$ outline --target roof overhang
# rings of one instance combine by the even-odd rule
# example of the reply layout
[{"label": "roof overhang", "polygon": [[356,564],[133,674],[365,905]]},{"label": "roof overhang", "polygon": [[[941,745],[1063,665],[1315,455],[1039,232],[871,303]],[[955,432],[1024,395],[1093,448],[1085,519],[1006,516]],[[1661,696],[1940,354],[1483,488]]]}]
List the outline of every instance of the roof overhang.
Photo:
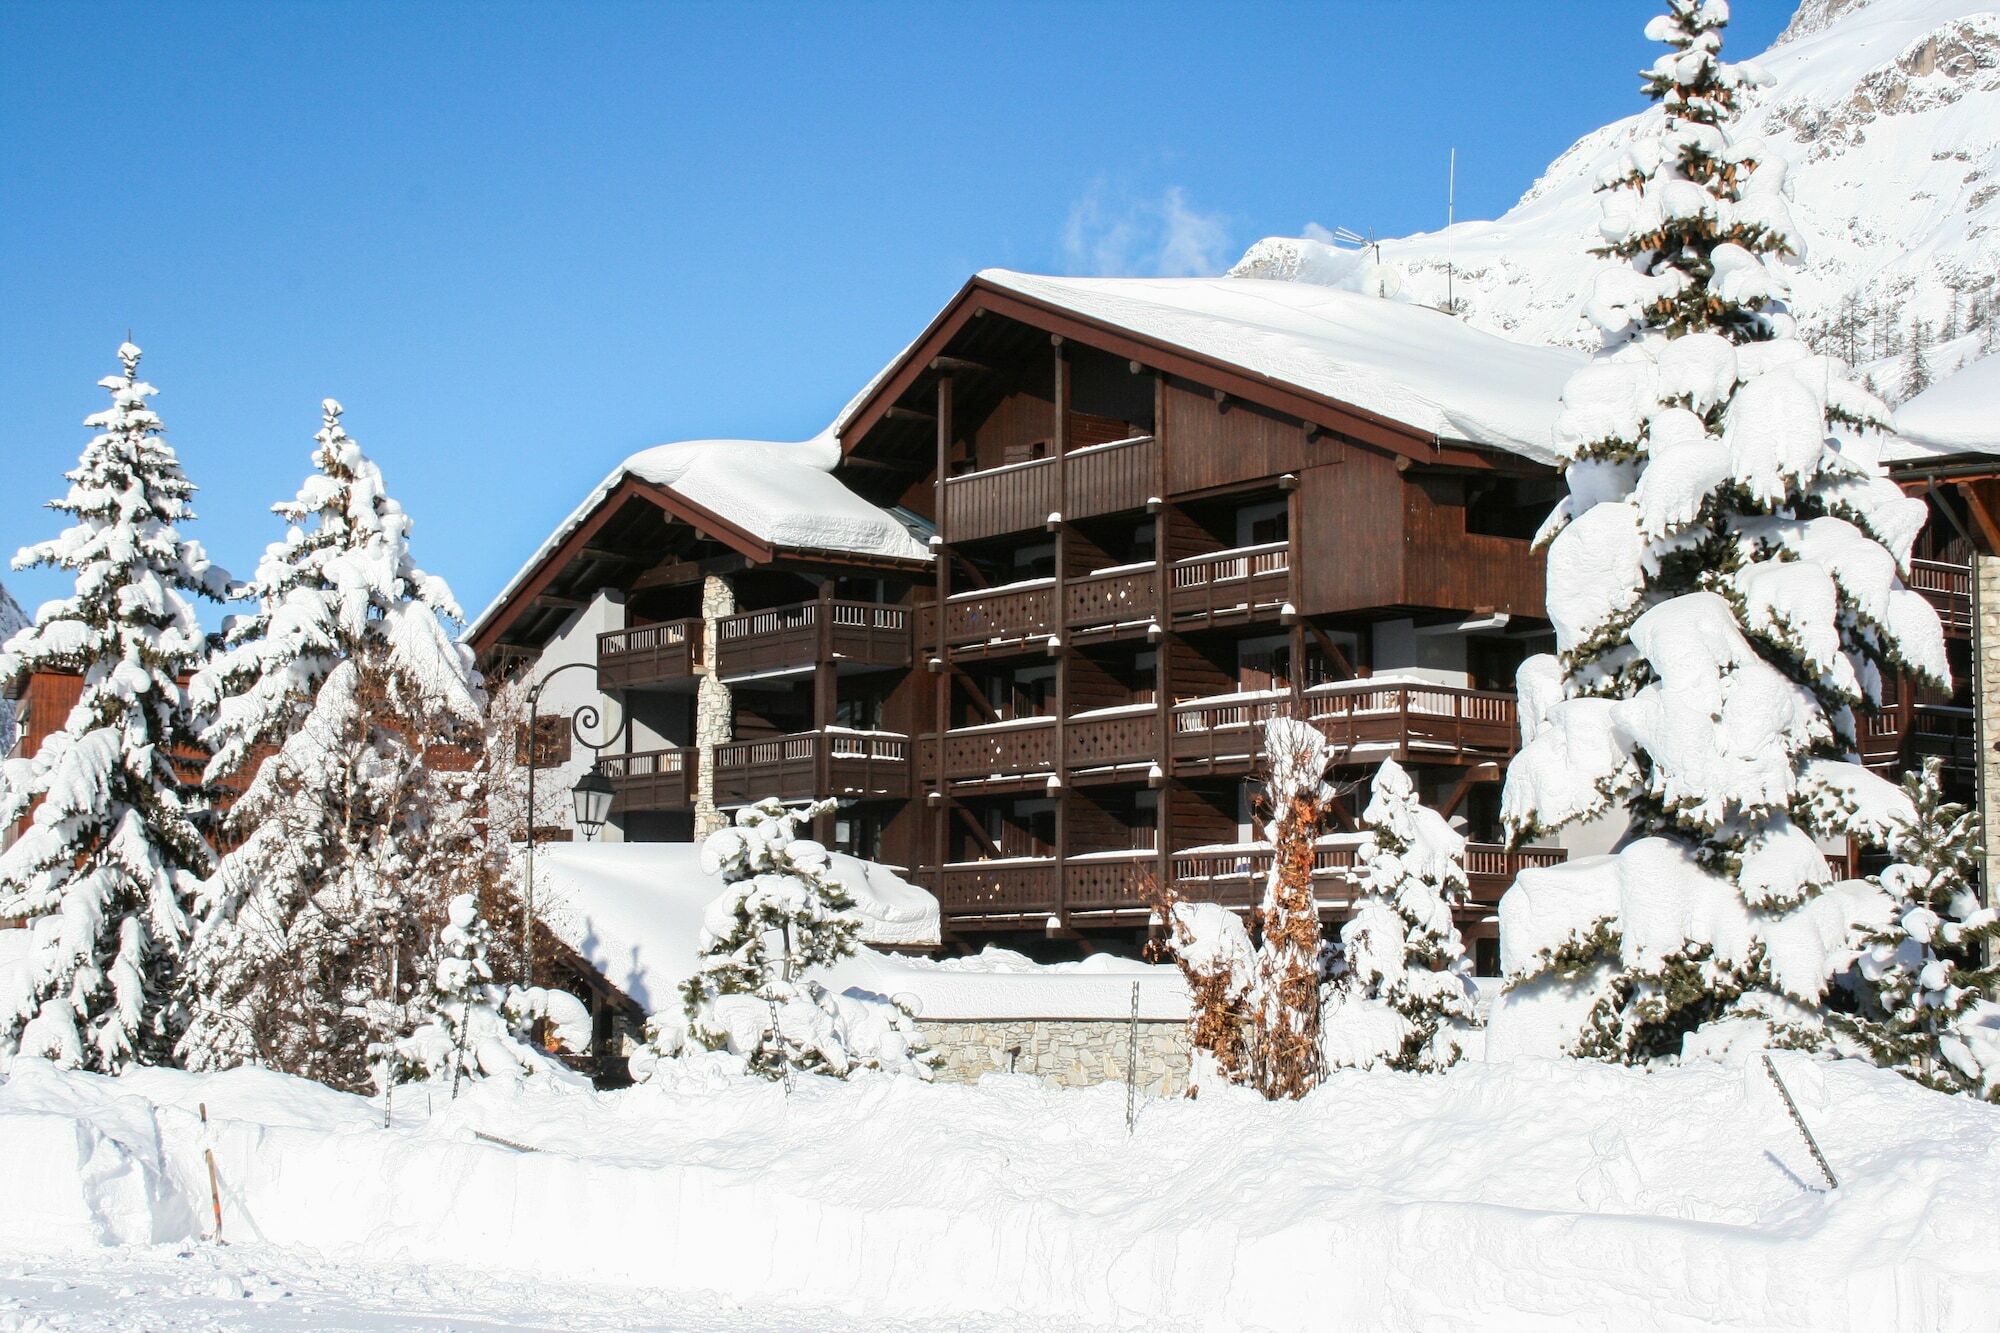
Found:
[{"label": "roof overhang", "polygon": [[1465,441],[1448,440],[1383,415],[1057,305],[1002,288],[981,276],[974,276],[836,426],[843,454],[848,454],[920,381],[960,331],[975,319],[991,313],[1122,356],[1146,368],[1203,384],[1215,390],[1411,460],[1485,470],[1541,471],[1543,466],[1504,450]]}]

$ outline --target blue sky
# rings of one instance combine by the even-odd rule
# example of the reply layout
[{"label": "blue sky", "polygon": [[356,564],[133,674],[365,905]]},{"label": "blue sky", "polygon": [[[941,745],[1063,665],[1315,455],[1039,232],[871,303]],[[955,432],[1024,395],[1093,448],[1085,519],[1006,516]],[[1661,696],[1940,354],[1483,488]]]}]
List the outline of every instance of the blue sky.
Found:
[{"label": "blue sky", "polygon": [[[0,549],[50,535],[58,517],[37,507],[60,491],[128,327],[199,497],[197,534],[221,563],[247,575],[307,466],[320,399],[331,394],[416,521],[417,554],[474,612],[618,458],[651,442],[716,435],[795,439],[812,433],[981,266],[1092,274],[1220,271],[1255,239],[1317,223],[1391,236],[1442,224],[1447,150],[1458,148],[1458,216],[1495,216],[1577,135],[1635,109],[1651,0],[1494,3],[1382,0],[1312,4],[553,5],[457,4],[10,5],[0,10]],[[1739,59],[1766,47],[1790,14],[1787,0],[1742,0],[1729,42]],[[4,575],[26,607],[63,590],[52,574]]]}]

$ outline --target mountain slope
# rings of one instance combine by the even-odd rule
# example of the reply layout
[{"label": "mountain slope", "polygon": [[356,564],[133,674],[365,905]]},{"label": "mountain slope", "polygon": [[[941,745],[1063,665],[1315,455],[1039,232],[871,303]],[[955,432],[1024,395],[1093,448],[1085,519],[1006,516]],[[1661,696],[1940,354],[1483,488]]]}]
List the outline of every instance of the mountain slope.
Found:
[{"label": "mountain slope", "polygon": [[[1807,265],[1796,275],[1795,308],[1809,339],[1867,370],[1892,399],[1904,396],[1913,338],[1922,336],[1928,375],[1940,376],[1992,343],[2000,307],[2000,5],[1969,0],[1806,0],[1776,44],[1756,59],[1776,80],[1751,98],[1742,137],[1763,137],[1788,162],[1794,220],[1808,240]],[[1595,183],[1650,110],[1589,134],[1566,151],[1504,216],[1381,243],[1382,263],[1400,273],[1403,298],[1443,306],[1448,290],[1468,323],[1517,339],[1577,346],[1594,343],[1577,315],[1596,261],[1586,251],[1598,241]],[[1231,273],[1355,287],[1372,280],[1356,254],[1314,240],[1272,238],[1254,245]]]}]

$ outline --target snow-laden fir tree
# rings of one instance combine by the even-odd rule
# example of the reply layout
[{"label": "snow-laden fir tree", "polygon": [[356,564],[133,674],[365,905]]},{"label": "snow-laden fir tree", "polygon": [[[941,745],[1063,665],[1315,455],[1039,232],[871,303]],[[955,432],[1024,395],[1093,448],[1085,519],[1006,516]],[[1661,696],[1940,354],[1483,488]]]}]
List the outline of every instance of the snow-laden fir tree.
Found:
[{"label": "snow-laden fir tree", "polygon": [[1799,251],[1777,165],[1729,135],[1742,97],[1762,74],[1717,59],[1728,8],[1719,0],[1673,0],[1647,32],[1670,47],[1645,77],[1662,112],[1604,182],[1603,253],[1621,261],[1600,273],[1585,312],[1603,329],[1604,347],[1566,386],[1556,432],[1569,493],[1548,523],[1548,604],[1560,655],[1530,659],[1520,674],[1524,747],[1509,773],[1502,811],[1517,837],[1598,816],[1628,819],[1618,854],[1526,874],[1502,903],[1503,964],[1511,985],[1492,1021],[1495,1050],[1560,1050],[1629,1062],[1680,1055],[1691,1033],[1715,1023],[1714,1039],[1817,1041],[1827,977],[1846,963],[1854,919],[1881,910],[1879,894],[1858,881],[1834,886],[1815,837],[1842,838],[1902,800],[1895,787],[1854,764],[1856,711],[1879,705],[1885,671],[1942,683],[1948,675],[1937,616],[1900,578],[1926,513],[1876,465],[1887,409],[1794,336],[1784,263]]},{"label": "snow-laden fir tree", "polygon": [[1466,900],[1468,883],[1463,863],[1465,840],[1441,815],[1422,804],[1407,771],[1390,759],[1378,770],[1363,818],[1368,838],[1357,851],[1355,910],[1340,930],[1340,946],[1323,1012],[1323,1041],[1328,1068],[1383,1066],[1417,1073],[1441,1070],[1458,1061],[1476,1020],[1475,997],[1451,909]]},{"label": "snow-laden fir tree", "polygon": [[1933,376],[1930,360],[1931,337],[1928,326],[1920,317],[1913,321],[1905,362],[1902,373],[1901,396],[1903,400],[1915,397],[1930,386]]},{"label": "snow-laden fir tree", "polygon": [[426,983],[410,1004],[413,1032],[393,1044],[394,1077],[447,1084],[454,1098],[464,1082],[492,1078],[562,1077],[561,1066],[528,1040],[538,1018],[547,1023],[560,1010],[572,1031],[569,1035],[579,1051],[588,1046],[588,1015],[572,997],[555,992],[504,989],[495,983],[489,953],[493,944],[475,894],[462,892],[448,903],[443,928],[435,938],[435,958]]},{"label": "snow-laden fir tree", "polygon": [[2000,1005],[1995,1002],[2000,973],[1990,953],[2000,942],[2000,913],[1981,902],[1977,874],[1982,853],[1977,816],[1942,796],[1941,761],[1931,757],[1921,773],[1907,774],[1903,786],[1910,803],[1908,816],[1896,819],[1887,842],[1893,860],[1879,876],[1893,903],[1890,921],[1872,932],[1855,966],[1862,1000],[1859,1014],[1838,1020],[1838,1026],[1861,1041],[1875,1062],[1941,1091],[1968,1093],[2000,1101]]},{"label": "snow-laden fir tree", "polygon": [[704,913],[698,968],[683,987],[686,1028],[655,1018],[648,1036],[654,1055],[675,1055],[684,1043],[741,1057],[750,1072],[778,1080],[795,1071],[845,1076],[866,1067],[929,1077],[934,1063],[909,1015],[887,998],[836,994],[807,974],[852,954],[860,923],[851,898],[832,873],[831,854],[821,844],[798,834],[798,826],[831,806],[824,802],[797,811],[768,799],[738,810],[734,825],[709,834],[700,850],[704,872],[721,877],[725,889]]},{"label": "snow-laden fir tree", "polygon": [[[409,553],[410,518],[387,493],[382,473],[341,426],[342,405],[328,398],[311,458],[314,469],[292,499],[271,506],[288,527],[282,539],[269,545],[243,595],[256,603],[254,611],[231,618],[224,631],[224,649],[191,682],[192,697],[205,716],[203,736],[212,753],[207,776],[213,779],[238,772],[257,746],[274,745],[299,728],[332,668],[382,636],[385,621],[413,603],[455,622],[462,617],[444,582],[417,569]],[[463,670],[450,665],[436,685],[447,691],[462,691]]]},{"label": "snow-laden fir tree", "polygon": [[141,351],[128,343],[118,349],[123,372],[100,381],[112,404],[84,423],[100,432],[85,446],[65,496],[50,506],[75,520],[57,538],[22,549],[14,567],[50,566],[75,575],[72,595],[42,606],[33,626],[15,633],[0,656],[0,679],[40,670],[80,675],[83,693],[60,731],[49,736],[32,758],[9,760],[0,774],[0,828],[33,811],[27,830],[0,857],[0,916],[28,917],[32,936],[25,989],[0,1014],[0,1055],[15,1051],[105,1073],[169,1058],[181,1023],[173,997],[187,936],[189,898],[212,862],[199,822],[203,801],[175,769],[174,754],[187,752],[194,739],[181,678],[201,664],[207,644],[189,599],[225,595],[228,579],[178,527],[191,519],[194,492],[147,401],[156,391],[136,376]]},{"label": "snow-laden fir tree", "polygon": [[356,1091],[372,1085],[377,1068],[367,1052],[388,1049],[411,1029],[409,1002],[461,879],[481,865],[471,766],[483,704],[469,652],[446,635],[440,617],[458,617],[446,588],[414,567],[409,551],[410,521],[383,489],[379,473],[338,426],[339,405],[328,402],[314,457],[318,472],[282,512],[292,529],[267,555],[255,582],[261,636],[232,631],[230,651],[198,684],[210,708],[219,768],[277,740],[229,815],[228,828],[239,841],[202,886],[189,968],[190,1023],[180,1048],[190,1068],[256,1062]]},{"label": "snow-laden fir tree", "polygon": [[1320,993],[1325,946],[1312,881],[1318,841],[1331,790],[1324,778],[1333,758],[1327,738],[1306,721],[1278,716],[1267,723],[1264,737],[1268,815],[1267,839],[1273,856],[1260,909],[1254,1020],[1253,1067],[1259,1089],[1269,1099],[1304,1097],[1321,1078]]}]

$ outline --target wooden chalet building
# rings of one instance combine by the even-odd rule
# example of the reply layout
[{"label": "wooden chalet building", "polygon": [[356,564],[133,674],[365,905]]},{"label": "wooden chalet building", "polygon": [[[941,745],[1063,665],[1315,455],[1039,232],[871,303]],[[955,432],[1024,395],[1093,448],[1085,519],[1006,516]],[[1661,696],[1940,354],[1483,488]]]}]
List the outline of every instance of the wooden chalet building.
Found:
[{"label": "wooden chalet building", "polygon": [[[1520,869],[1606,846],[1604,830],[1579,829],[1564,847],[1501,847],[1498,786],[1519,739],[1512,677],[1522,657],[1551,644],[1533,535],[1561,490],[1548,443],[1561,389],[1579,354],[1509,343],[1430,310],[1302,284],[1238,279],[1058,279],[991,271],[977,275],[824,434],[800,445],[721,441],[663,446],[628,459],[568,520],[475,624],[472,639],[488,671],[594,663],[548,694],[558,712],[595,704],[631,724],[602,759],[619,792],[609,837],[689,838],[718,812],[764,796],[841,798],[819,834],[841,849],[899,866],[938,896],[946,940],[1037,949],[1132,948],[1147,931],[1149,879],[1247,908],[1264,872],[1255,795],[1262,722],[1279,712],[1307,719],[1338,746],[1343,797],[1318,857],[1329,920],[1340,919],[1368,775],[1387,757],[1410,768],[1426,801],[1466,821],[1473,901],[1460,918],[1481,972],[1497,970],[1494,905]],[[1871,732],[1872,758],[1890,767],[1932,742],[1925,701],[1911,699],[1895,734]],[[1956,634],[1971,632],[1963,562],[1921,575]]]}]

